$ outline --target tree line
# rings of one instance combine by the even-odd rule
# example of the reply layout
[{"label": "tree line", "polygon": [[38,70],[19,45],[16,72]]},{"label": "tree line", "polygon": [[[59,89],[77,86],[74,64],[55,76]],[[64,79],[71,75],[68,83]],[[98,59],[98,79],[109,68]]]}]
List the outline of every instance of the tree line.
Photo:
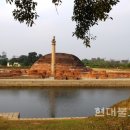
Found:
[{"label": "tree line", "polygon": [[38,54],[35,52],[29,52],[28,55],[22,55],[18,57],[14,57],[10,59],[8,58],[6,52],[2,52],[2,54],[0,56],[0,66],[7,66],[7,63],[9,63],[13,65],[14,63],[18,63],[22,66],[20,67],[29,67],[30,66],[39,59],[42,55],[43,54]]},{"label": "tree line", "polygon": [[94,58],[90,59],[83,59],[82,62],[83,62],[85,66],[87,66],[91,68],[121,68],[119,69],[124,68],[130,68],[130,61],[128,60],[123,60],[119,61],[115,60],[107,60],[99,58]]},{"label": "tree line", "polygon": [[[28,55],[22,55],[18,57],[14,57],[10,59],[7,56],[6,52],[2,52],[2,54],[0,56],[0,66],[3,66],[1,67],[7,66],[7,63],[9,63],[13,65],[14,63],[18,63],[22,66],[20,67],[29,67],[33,65],[35,61],[36,62],[42,55],[43,54],[38,54],[35,52],[29,52]],[[130,61],[128,60],[123,60],[119,61],[115,60],[107,60],[100,58],[93,58],[91,59],[83,59],[82,62],[83,62],[85,66],[87,66],[91,68],[130,68]]]}]

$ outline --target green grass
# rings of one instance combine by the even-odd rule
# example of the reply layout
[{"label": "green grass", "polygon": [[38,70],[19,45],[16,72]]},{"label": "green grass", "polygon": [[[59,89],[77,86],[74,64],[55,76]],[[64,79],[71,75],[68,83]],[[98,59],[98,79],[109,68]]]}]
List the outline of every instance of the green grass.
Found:
[{"label": "green grass", "polygon": [[62,120],[44,121],[13,121],[4,119],[0,119],[0,130],[130,130],[130,118],[126,118],[108,117],[90,117],[85,119],[81,119],[73,120],[75,119],[69,120]]}]

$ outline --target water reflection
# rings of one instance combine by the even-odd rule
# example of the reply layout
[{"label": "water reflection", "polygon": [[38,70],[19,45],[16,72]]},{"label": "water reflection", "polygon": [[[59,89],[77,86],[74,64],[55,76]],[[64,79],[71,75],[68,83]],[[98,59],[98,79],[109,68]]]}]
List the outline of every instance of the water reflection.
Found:
[{"label": "water reflection", "polygon": [[75,89],[76,90],[72,89],[74,90],[70,89],[65,90],[67,89],[49,89],[45,91],[47,92],[43,94],[42,92],[41,95],[41,100],[44,98],[48,99],[49,103],[49,108],[48,106],[49,110],[48,109],[49,113],[49,117],[53,117],[52,118],[56,117],[56,100],[59,98],[63,100],[67,98],[70,99],[68,98],[74,99],[72,98],[76,99],[74,98],[78,97],[79,91]]},{"label": "water reflection", "polygon": [[55,113],[56,101],[56,97],[54,96],[56,96],[54,91],[52,90],[50,90],[49,93],[49,97],[50,111],[50,117],[55,117]]},{"label": "water reflection", "polygon": [[25,89],[27,90],[19,89],[12,90],[6,89],[8,90],[0,90],[0,112],[19,112],[21,113],[21,117],[54,117],[83,116],[87,116],[95,114],[95,112],[94,108],[97,107],[108,107],[112,105],[121,100],[123,100],[129,97],[130,95],[130,89]]}]

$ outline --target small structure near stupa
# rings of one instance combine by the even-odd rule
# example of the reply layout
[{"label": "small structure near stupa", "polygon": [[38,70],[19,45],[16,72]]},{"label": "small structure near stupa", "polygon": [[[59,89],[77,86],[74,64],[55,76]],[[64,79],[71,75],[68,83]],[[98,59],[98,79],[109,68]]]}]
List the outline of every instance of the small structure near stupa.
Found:
[{"label": "small structure near stupa", "polygon": [[46,78],[53,77],[56,79],[79,79],[81,78],[81,74],[82,72],[86,72],[88,71],[86,67],[84,65],[80,60],[79,58],[71,54],[61,53],[56,53],[55,50],[56,45],[55,36],[52,41],[52,52],[53,53],[42,56],[39,60],[34,63],[28,72],[29,75],[38,75],[42,77],[42,78]]}]

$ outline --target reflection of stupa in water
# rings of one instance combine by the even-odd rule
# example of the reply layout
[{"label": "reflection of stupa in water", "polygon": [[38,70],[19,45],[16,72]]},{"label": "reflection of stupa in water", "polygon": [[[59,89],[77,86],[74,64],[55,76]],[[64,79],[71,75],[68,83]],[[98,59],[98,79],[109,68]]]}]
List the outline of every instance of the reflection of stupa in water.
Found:
[{"label": "reflection of stupa in water", "polygon": [[81,72],[86,72],[86,69],[84,65],[80,60],[79,58],[71,54],[61,53],[56,53],[55,51],[55,47],[56,45],[55,36],[52,41],[52,52],[53,53],[42,56],[39,60],[34,63],[29,71],[29,74],[32,75],[40,75],[44,78],[49,77],[54,77],[58,79],[79,79],[80,77]]},{"label": "reflection of stupa in water", "polygon": [[77,90],[73,89],[48,89],[47,93],[46,91],[47,96],[49,99],[49,116],[53,118],[56,117],[57,117],[57,104],[56,106],[58,97],[60,97],[60,99],[67,100],[65,99],[69,100],[74,98],[75,100],[77,96],[78,97],[79,94]]}]

